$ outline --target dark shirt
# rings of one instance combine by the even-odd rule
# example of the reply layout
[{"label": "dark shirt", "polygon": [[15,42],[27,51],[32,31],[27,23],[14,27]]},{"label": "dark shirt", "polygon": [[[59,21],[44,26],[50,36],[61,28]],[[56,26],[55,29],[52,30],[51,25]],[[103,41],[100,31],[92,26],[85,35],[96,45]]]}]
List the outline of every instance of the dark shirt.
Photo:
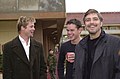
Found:
[{"label": "dark shirt", "polygon": [[[58,75],[59,79],[73,79],[72,74],[73,76],[73,63],[69,63],[69,62],[65,61],[65,57],[68,51],[69,52],[75,52],[75,47],[76,45],[75,44],[71,44],[71,42],[69,41],[67,42],[66,42],[61,45],[59,57],[58,62]],[[64,77],[64,66],[65,64],[64,63],[66,62],[66,74]]]},{"label": "dark shirt", "polygon": [[88,39],[87,46],[88,46],[87,51],[86,63],[85,68],[85,72],[84,79],[90,79],[90,74],[92,65],[94,58],[95,51],[97,44],[96,44],[99,38],[94,39],[90,40],[92,39]]}]

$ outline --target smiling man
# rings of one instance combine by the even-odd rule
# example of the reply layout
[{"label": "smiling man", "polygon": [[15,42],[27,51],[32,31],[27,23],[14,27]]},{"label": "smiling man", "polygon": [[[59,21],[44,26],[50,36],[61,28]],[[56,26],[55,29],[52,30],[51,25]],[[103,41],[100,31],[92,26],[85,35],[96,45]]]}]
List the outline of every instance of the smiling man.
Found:
[{"label": "smiling man", "polygon": [[36,22],[35,18],[31,17],[22,16],[18,19],[17,26],[17,27],[19,35],[11,41],[7,43],[4,45],[3,54],[3,79],[47,79],[46,74],[46,69],[47,69],[44,59],[43,52],[44,54],[42,44],[31,38],[31,36],[32,38],[35,30],[34,23]]},{"label": "smiling man", "polygon": [[103,19],[101,15],[97,10],[93,9],[89,9],[85,14],[83,20],[86,29],[89,33],[89,35],[88,35],[80,41],[80,42],[76,47],[75,55],[74,70],[74,79],[120,79],[120,38],[115,36],[109,35],[104,32],[102,28],[103,23]]},{"label": "smiling man", "polygon": [[[80,21],[76,19],[73,19],[69,20],[66,24],[66,28],[67,34],[69,41],[66,42],[62,44],[59,53],[60,51],[59,55],[58,64],[58,69],[57,67],[58,71],[58,75],[59,79],[73,79],[73,66],[75,55],[75,48],[76,44],[78,44],[79,43],[81,39],[80,34],[82,30],[82,26]],[[66,68],[66,72],[65,70]]]}]

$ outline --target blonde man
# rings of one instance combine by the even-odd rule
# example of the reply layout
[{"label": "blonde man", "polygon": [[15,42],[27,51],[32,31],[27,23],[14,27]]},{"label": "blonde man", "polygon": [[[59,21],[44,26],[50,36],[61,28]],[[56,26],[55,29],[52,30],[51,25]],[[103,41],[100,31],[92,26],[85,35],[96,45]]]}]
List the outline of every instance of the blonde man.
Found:
[{"label": "blonde man", "polygon": [[3,79],[46,79],[46,65],[44,59],[43,52],[44,54],[43,49],[43,48],[41,44],[42,43],[37,42],[36,40],[32,39],[35,29],[34,24],[36,22],[35,18],[31,17],[22,16],[18,19],[17,26],[17,27],[19,35],[11,41],[7,43],[4,45],[3,56]]}]

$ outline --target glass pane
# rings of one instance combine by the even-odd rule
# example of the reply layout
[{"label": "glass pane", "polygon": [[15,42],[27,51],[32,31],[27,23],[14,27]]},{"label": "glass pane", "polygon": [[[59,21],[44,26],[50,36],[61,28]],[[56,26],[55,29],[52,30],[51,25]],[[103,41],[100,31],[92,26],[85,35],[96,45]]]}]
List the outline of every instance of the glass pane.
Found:
[{"label": "glass pane", "polygon": [[65,0],[0,0],[0,12],[11,12],[26,11],[36,11],[51,12],[65,12]]},{"label": "glass pane", "polygon": [[62,11],[60,12],[64,11],[63,12],[65,11],[65,0],[40,0],[39,9],[41,11],[49,11],[47,12],[51,11],[49,12],[54,11]]},{"label": "glass pane", "polygon": [[18,6],[19,10],[27,11],[31,10],[29,11],[34,11],[38,10],[38,6],[39,0],[18,0],[19,2],[18,1]]},{"label": "glass pane", "polygon": [[13,12],[17,10],[17,0],[0,0],[0,12]]}]

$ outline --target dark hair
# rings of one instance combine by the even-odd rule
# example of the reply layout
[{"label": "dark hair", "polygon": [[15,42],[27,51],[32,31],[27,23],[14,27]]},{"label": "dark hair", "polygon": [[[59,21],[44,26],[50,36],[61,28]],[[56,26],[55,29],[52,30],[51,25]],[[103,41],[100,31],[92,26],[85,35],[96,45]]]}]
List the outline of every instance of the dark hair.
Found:
[{"label": "dark hair", "polygon": [[97,14],[101,22],[103,21],[102,15],[96,10],[94,9],[89,9],[85,14],[83,18],[84,24],[85,22],[85,17],[90,14],[95,13]]},{"label": "dark hair", "polygon": [[67,21],[66,25],[72,24],[76,25],[76,26],[78,30],[81,26],[82,28],[82,25],[80,21],[76,19],[69,19],[71,20]]}]

